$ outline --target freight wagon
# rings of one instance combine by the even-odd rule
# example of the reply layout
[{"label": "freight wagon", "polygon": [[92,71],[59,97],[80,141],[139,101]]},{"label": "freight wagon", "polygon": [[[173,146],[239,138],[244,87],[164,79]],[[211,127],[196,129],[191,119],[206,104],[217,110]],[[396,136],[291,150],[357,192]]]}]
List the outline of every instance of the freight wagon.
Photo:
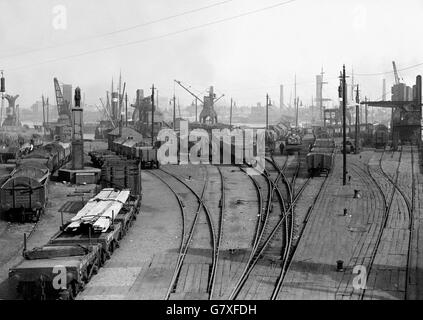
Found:
[{"label": "freight wagon", "polygon": [[[139,212],[140,202],[139,196],[129,195],[123,203],[118,202],[119,196],[128,191],[116,192],[112,189],[103,189],[97,196],[89,201],[78,213],[73,220],[61,226],[59,230],[45,246],[28,251],[25,246],[23,254],[24,260],[9,270],[9,278],[17,282],[18,293],[25,299],[35,300],[56,299],[73,299],[77,295],[111,256],[119,245],[120,240],[125,236]],[[61,272],[64,272],[62,281],[59,286],[55,281]],[[102,193],[117,193],[116,197],[104,197]],[[115,215],[112,209],[114,205],[117,209]],[[98,229],[95,225],[101,225],[103,229]],[[91,212],[97,212],[96,216]]]},{"label": "freight wagon", "polygon": [[4,182],[1,186],[0,193],[0,208],[3,216],[9,221],[17,221],[22,222],[31,221],[36,222],[44,211],[47,200],[47,183],[48,185],[50,170],[27,164],[16,169],[12,172],[11,177]]},{"label": "freight wagon", "polygon": [[313,145],[314,148],[335,148],[335,143],[334,139],[330,138],[320,138],[316,139]]},{"label": "freight wagon", "polygon": [[70,160],[71,152],[71,144],[69,143],[53,142],[36,149],[28,154],[17,160],[17,166],[21,166],[27,163],[33,163],[37,162],[45,166],[52,173],[60,168]]},{"label": "freight wagon", "polygon": [[127,138],[119,138],[113,141],[112,146],[112,151],[129,159],[138,159],[141,163],[141,168],[159,168],[160,164],[158,160],[157,154],[159,146],[160,141],[153,147],[150,145],[146,145],[142,142],[134,140],[131,136]]},{"label": "freight wagon", "polygon": [[301,136],[297,133],[290,133],[287,137],[286,139],[285,148],[287,154],[291,154],[289,153],[300,151],[302,147],[302,140]]},{"label": "freight wagon", "polygon": [[322,173],[328,174],[331,170],[333,166],[334,162],[334,157],[336,149],[334,140],[330,138],[320,138],[316,139],[310,152],[306,157],[307,167],[310,174],[314,175],[318,175]]},{"label": "freight wagon", "polygon": [[389,138],[389,132],[388,128],[384,125],[380,125],[382,124],[375,126],[374,139],[375,148],[384,148],[387,146]]},{"label": "freight wagon", "polygon": [[307,164],[308,172],[313,175],[318,175],[322,173],[324,173],[328,174],[331,170],[333,166],[334,160],[334,153],[312,152],[308,154],[307,153],[306,160]]},{"label": "freight wagon", "polygon": [[16,168],[5,181],[0,185],[0,212],[2,217],[10,221],[17,221],[24,222],[31,221],[36,222],[44,211],[46,205],[48,200],[48,183],[50,174],[60,168],[70,160],[71,151],[71,147],[70,143],[66,143],[54,142],[35,149],[31,152],[17,159]]}]

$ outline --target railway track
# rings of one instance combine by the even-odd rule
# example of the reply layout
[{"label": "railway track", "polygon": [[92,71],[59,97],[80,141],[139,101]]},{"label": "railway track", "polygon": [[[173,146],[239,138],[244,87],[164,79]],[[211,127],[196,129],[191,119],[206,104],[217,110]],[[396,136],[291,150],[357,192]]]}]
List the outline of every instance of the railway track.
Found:
[{"label": "railway track", "polygon": [[[411,203],[408,198],[398,184],[399,172],[403,153],[403,149],[401,149],[398,161],[398,165],[393,176],[389,175],[384,169],[382,164],[385,151],[382,153],[378,163],[377,169],[370,169],[370,165],[367,165],[367,173],[377,187],[383,199],[385,210],[383,215],[382,224],[378,234],[374,249],[369,263],[367,275],[369,277],[380,246],[383,233],[386,228],[394,200],[394,197],[397,192],[400,194],[406,205],[408,213],[410,237],[413,224],[413,203],[414,195],[413,193]],[[410,262],[411,238],[410,238],[408,243],[407,258],[405,289],[407,295],[407,282]],[[375,176],[376,173],[389,182],[391,188],[387,190],[387,194],[383,191],[384,187],[381,183]],[[365,299],[366,288],[360,293],[360,299]],[[414,171],[413,173],[412,189],[414,194]],[[393,158],[394,154],[393,152],[390,157]],[[413,162],[413,153],[411,158]],[[375,171],[373,174],[372,171]]]},{"label": "railway track", "polygon": [[415,183],[414,160],[414,150],[412,145],[411,148],[411,155],[412,177],[412,186],[411,203],[410,226],[409,230],[410,230],[409,244],[408,246],[407,263],[405,289],[405,299],[408,300],[409,296],[408,283],[409,285],[410,277],[411,259],[411,255],[413,239],[414,221],[415,201],[416,197],[415,196],[415,190],[416,188]]},{"label": "railway track", "polygon": [[[208,283],[207,291],[209,299],[212,297],[216,272],[218,253],[216,233],[210,211],[205,203],[204,198],[208,182],[208,173],[206,169],[205,172],[204,183],[200,194],[179,176],[173,173],[163,169],[158,169],[155,173],[149,172],[157,177],[169,187],[177,198],[179,206],[183,216],[183,233],[177,261],[170,285],[166,294],[165,299],[169,299],[171,295],[176,289],[183,264],[193,238],[202,210],[205,212],[210,232],[212,252],[211,257],[211,272]],[[195,211],[190,226],[187,220],[188,215],[186,215],[184,207],[185,206],[181,198],[171,185],[163,176],[156,172],[160,172],[169,177],[175,182],[190,192],[196,199],[198,203],[197,209]]]},{"label": "railway track", "polygon": [[[260,215],[263,221],[257,228],[254,244],[249,259],[243,272],[231,294],[230,299],[236,299],[239,293],[259,260],[268,249],[276,234],[284,224],[284,240],[280,254],[280,271],[269,299],[276,299],[281,286],[292,256],[293,243],[295,226],[294,208],[296,203],[310,180],[308,178],[295,195],[292,186],[299,172],[300,164],[297,164],[293,176],[290,181],[284,172],[288,165],[288,157],[281,168],[272,157],[265,160],[276,170],[272,172],[268,169],[261,175],[267,180],[268,186],[268,200],[265,211]],[[271,224],[269,218],[270,210],[269,203],[272,203],[275,193],[281,207],[281,214],[279,218]],[[284,184],[286,192],[285,197],[283,196],[279,186],[280,182]],[[259,194],[261,189],[257,188]],[[258,185],[256,180],[254,185]],[[273,176],[276,172],[276,177]]]},{"label": "railway track", "polygon": [[219,203],[219,207],[218,230],[215,247],[216,249],[214,253],[215,257],[214,256],[215,261],[213,265],[211,273],[210,296],[210,300],[213,299],[217,268],[219,261],[219,256],[223,235],[223,227],[225,208],[225,179],[221,168],[217,165],[217,169],[219,173],[221,185],[221,197]]},{"label": "railway track", "polygon": [[410,234],[407,253],[406,280],[405,283],[405,294],[407,299],[410,265],[411,255],[411,250],[412,240],[411,238],[414,225],[414,210],[415,188],[414,165],[414,153],[413,146],[410,146],[412,172],[411,173],[412,178],[411,185],[411,200],[407,195],[405,191],[400,187],[398,183],[399,171],[401,163],[403,152],[403,147],[402,145],[400,156],[398,168],[396,173],[396,177],[395,181],[386,173],[381,164],[380,166],[382,172],[388,180],[392,183],[393,187],[397,190],[406,203],[408,215],[409,223],[408,229]]},{"label": "railway track", "polygon": [[[229,297],[230,301],[236,299],[240,293],[254,268],[275,234],[285,219],[285,213],[283,210],[283,206],[281,206],[282,218],[275,218],[271,214],[273,210],[273,205],[272,203],[275,190],[281,202],[283,199],[277,187],[275,187],[275,182],[279,181],[280,175],[273,182],[270,178],[267,173],[258,174],[257,176],[250,176],[251,179],[255,180],[254,185],[261,194],[260,190],[266,188],[267,194],[267,201],[263,207],[262,205],[259,215],[259,224],[256,230],[256,234],[254,238],[254,242],[248,259],[244,268],[236,284]],[[258,176],[262,180],[260,184]],[[262,198],[259,202],[263,204]]]},{"label": "railway track", "polygon": [[[388,200],[388,197],[385,193],[380,183],[371,171],[370,165],[366,164],[367,171],[354,163],[350,163],[355,169],[355,173],[365,181],[370,177],[371,180],[378,190],[382,198],[383,203],[384,211],[382,218],[380,230],[378,231],[375,244],[373,249],[371,255],[369,263],[367,267],[367,277],[369,278],[372,269],[381,241],[384,230],[386,227],[394,197],[395,193],[395,189],[393,187]],[[378,162],[379,167],[379,175],[384,175],[380,170],[381,162],[383,158],[383,152]],[[365,296],[365,290],[360,291],[359,299],[363,300]]]},{"label": "railway track", "polygon": [[[292,259],[295,253],[298,246],[299,241],[303,235],[304,227],[303,227],[298,235],[298,238],[294,242],[295,222],[295,206],[299,198],[309,183],[311,178],[309,177],[302,185],[298,191],[294,195],[294,191],[291,192],[292,199],[288,210],[291,210],[291,214],[287,213],[290,217],[292,224],[290,227],[290,231],[289,242],[286,248],[286,252],[283,261],[282,268],[273,292],[270,300],[276,300],[278,296],[284,280],[286,274],[292,262]],[[308,219],[314,208],[323,190],[329,175],[326,175],[324,180],[320,187],[318,192],[313,201],[312,205],[310,206],[306,216],[304,220],[304,224],[308,223]],[[291,180],[291,190],[295,189],[295,182],[297,178],[300,171],[301,161],[299,156],[297,167],[294,175]]]}]

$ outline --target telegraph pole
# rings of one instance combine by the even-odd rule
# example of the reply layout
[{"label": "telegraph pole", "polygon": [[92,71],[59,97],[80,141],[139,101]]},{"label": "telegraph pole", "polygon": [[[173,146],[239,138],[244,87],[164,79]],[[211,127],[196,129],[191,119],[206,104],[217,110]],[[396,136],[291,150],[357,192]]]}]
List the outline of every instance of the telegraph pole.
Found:
[{"label": "telegraph pole", "polygon": [[366,126],[367,128],[368,120],[368,107],[366,103],[365,108],[365,120]]},{"label": "telegraph pole", "polygon": [[152,146],[154,146],[154,121],[155,103],[155,88],[153,83],[152,90],[151,100],[152,104],[152,121],[151,138]]},{"label": "telegraph pole", "polygon": [[268,130],[268,116],[269,100],[269,96],[270,95],[266,94],[266,130]]},{"label": "telegraph pole", "polygon": [[176,98],[174,94],[173,96],[173,130],[177,129],[176,128]]},{"label": "telegraph pole", "polygon": [[345,65],[344,64],[343,68],[341,84],[342,86],[342,94],[343,114],[343,184],[345,187],[346,183],[346,174],[347,170],[346,165],[347,167],[346,156],[346,100],[347,96],[346,79]]},{"label": "telegraph pole", "polygon": [[49,122],[49,100],[50,99],[46,98],[46,102],[47,116],[46,115],[47,121],[47,125]]},{"label": "telegraph pole", "polygon": [[230,126],[232,126],[232,119],[233,105],[233,99],[231,98],[230,113]]},{"label": "telegraph pole", "polygon": [[45,104],[44,95],[42,95],[42,99],[43,115],[43,126],[44,140],[46,137],[46,125],[45,110]]},{"label": "telegraph pole", "polygon": [[125,97],[125,112],[126,128],[128,125],[128,96],[126,92]]},{"label": "telegraph pole", "polygon": [[297,88],[296,75],[295,73],[295,77],[294,94],[294,99],[296,114],[296,128],[298,128],[298,107],[297,92]]},{"label": "telegraph pole", "polygon": [[360,126],[359,107],[360,100],[359,97],[359,86],[357,83],[356,100],[356,115],[355,138],[355,154],[358,154],[358,143]]},{"label": "telegraph pole", "polygon": [[3,70],[1,70],[0,90],[1,96],[1,101],[0,118],[0,126],[1,128],[3,122],[3,118],[4,100],[4,94],[6,90],[5,89],[5,79],[3,74]]},{"label": "telegraph pole", "polygon": [[[368,135],[369,133],[369,127],[367,122],[366,124],[366,131]],[[367,104],[367,95],[365,98],[365,107],[367,110],[368,105]],[[374,119],[373,118],[373,108],[372,111],[372,124]]]},{"label": "telegraph pole", "polygon": [[195,117],[196,120],[194,121],[198,122],[198,112],[197,114],[198,106],[198,100],[196,97],[195,102],[195,114],[196,116],[195,115],[196,119]]}]

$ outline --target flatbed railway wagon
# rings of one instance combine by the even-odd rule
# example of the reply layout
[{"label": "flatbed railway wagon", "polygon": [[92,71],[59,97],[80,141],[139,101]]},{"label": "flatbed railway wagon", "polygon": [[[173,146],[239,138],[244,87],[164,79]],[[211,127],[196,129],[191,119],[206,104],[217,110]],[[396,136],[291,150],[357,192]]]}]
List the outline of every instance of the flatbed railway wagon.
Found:
[{"label": "flatbed railway wagon", "polygon": [[[18,293],[25,299],[35,300],[72,299],[84,288],[91,278],[119,246],[120,240],[125,236],[139,212],[140,202],[139,196],[131,195],[128,190],[117,191],[113,189],[104,189],[92,199],[68,222],[62,225],[58,231],[45,246],[28,251],[24,249],[24,260],[16,266],[9,270],[9,278],[16,281]],[[60,284],[57,279],[61,279]]]}]

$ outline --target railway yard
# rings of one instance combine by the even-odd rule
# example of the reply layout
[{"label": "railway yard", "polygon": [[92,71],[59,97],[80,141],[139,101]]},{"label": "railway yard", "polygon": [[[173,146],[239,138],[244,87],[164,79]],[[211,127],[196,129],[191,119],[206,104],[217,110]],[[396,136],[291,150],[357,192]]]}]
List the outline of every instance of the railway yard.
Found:
[{"label": "railway yard", "polygon": [[[224,166],[181,166],[164,167],[159,171],[143,171],[144,198],[138,232],[131,233],[117,255],[112,258],[86,288],[78,299],[323,299],[402,299],[419,297],[418,271],[419,267],[418,228],[419,217],[418,182],[421,178],[418,149],[404,146],[399,152],[368,150],[350,157],[350,182],[342,188],[340,164],[326,177],[308,178],[296,156],[276,156],[267,160],[266,175],[247,175],[242,167]],[[354,266],[364,266],[368,273],[366,290],[354,289]],[[340,273],[335,266],[338,260],[344,261],[344,270]],[[359,190],[360,198],[354,199],[354,190]],[[340,156],[336,156],[336,163],[340,162]]]},{"label": "railway yard", "polygon": [[[333,167],[330,173],[310,176],[305,162],[306,150],[287,155],[274,154],[266,158],[266,167],[264,173],[248,171],[246,166],[222,165],[164,165],[158,169],[142,171],[142,200],[137,218],[119,243],[116,250],[77,295],[75,299],[88,300],[124,299],[129,300],[154,299],[163,300],[212,300],[361,299],[422,299],[420,230],[421,156],[418,147],[404,145],[393,151],[386,149],[364,149],[361,153],[348,155],[348,184],[342,186],[342,155],[335,151]],[[1,252],[0,299],[17,299],[16,284],[8,275],[10,269],[22,261],[23,233],[28,235],[25,245],[28,250],[41,247],[56,233],[63,217],[57,213],[71,195],[91,197],[98,191],[95,185],[76,186],[56,181],[49,184],[50,201],[38,223],[14,224],[1,220],[0,239],[3,247],[8,249]],[[65,213],[64,220],[71,219],[75,214]]]}]

